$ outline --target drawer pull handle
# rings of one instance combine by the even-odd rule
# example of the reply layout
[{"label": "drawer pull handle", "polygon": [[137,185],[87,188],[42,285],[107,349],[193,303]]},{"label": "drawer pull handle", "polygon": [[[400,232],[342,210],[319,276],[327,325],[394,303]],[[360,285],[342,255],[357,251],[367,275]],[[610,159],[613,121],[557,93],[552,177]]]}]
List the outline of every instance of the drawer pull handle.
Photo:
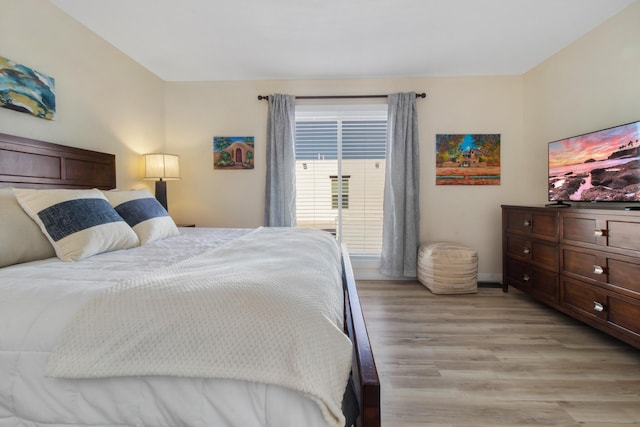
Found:
[{"label": "drawer pull handle", "polygon": [[530,253],[530,249],[526,247],[524,247],[522,252],[524,253],[522,254],[528,254]]},{"label": "drawer pull handle", "polygon": [[531,221],[529,220],[524,220],[523,224],[526,228],[527,227],[531,226]]},{"label": "drawer pull handle", "polygon": [[600,275],[604,273],[604,268],[600,266],[596,265],[594,265],[594,274]]},{"label": "drawer pull handle", "polygon": [[529,282],[530,278],[527,274],[524,274],[523,277],[523,281],[527,282],[528,280]]},{"label": "drawer pull handle", "polygon": [[594,231],[594,236],[597,237],[601,237],[605,235],[605,231],[600,229],[598,229]]},{"label": "drawer pull handle", "polygon": [[604,305],[596,301],[594,301],[594,311],[599,312],[603,312],[604,310]]}]

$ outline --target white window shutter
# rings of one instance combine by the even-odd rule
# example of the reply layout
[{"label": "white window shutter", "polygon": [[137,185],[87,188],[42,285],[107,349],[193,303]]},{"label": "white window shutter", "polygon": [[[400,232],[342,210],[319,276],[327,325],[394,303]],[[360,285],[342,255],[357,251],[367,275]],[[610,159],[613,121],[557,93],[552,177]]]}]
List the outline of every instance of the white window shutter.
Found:
[{"label": "white window shutter", "polygon": [[[329,114],[319,110],[315,116],[311,106],[296,120],[296,175],[297,225],[301,227],[319,228],[332,232],[349,247],[351,254],[379,254],[381,250],[382,234],[382,222],[385,163],[386,131],[386,105],[384,110],[379,108],[373,115],[350,111],[333,111]],[[336,200],[343,200],[341,205]]]}]

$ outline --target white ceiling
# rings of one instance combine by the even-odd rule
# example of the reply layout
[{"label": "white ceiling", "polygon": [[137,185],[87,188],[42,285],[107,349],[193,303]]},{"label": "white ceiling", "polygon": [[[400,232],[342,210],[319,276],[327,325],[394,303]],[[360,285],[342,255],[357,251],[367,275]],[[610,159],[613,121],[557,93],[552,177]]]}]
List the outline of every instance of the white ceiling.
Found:
[{"label": "white ceiling", "polygon": [[56,6],[142,65],[166,81],[188,81],[394,77],[488,75],[518,75],[527,71],[622,10],[636,0],[49,0]]}]

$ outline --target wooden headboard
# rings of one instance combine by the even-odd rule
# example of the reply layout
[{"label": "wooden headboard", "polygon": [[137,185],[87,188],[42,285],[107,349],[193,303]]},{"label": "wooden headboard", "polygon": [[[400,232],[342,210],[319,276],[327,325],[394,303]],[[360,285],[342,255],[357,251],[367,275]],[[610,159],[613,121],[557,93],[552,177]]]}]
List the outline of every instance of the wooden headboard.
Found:
[{"label": "wooden headboard", "polygon": [[0,133],[0,187],[55,188],[97,188],[106,190],[116,188],[116,176],[115,155],[71,147],[15,136]]}]

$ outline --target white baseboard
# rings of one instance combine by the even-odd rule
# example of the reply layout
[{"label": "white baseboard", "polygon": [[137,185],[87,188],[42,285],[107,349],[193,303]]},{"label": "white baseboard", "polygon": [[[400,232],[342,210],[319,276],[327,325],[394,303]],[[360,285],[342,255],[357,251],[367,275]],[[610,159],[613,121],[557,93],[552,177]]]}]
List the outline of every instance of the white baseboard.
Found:
[{"label": "white baseboard", "polygon": [[350,256],[355,278],[357,280],[387,280],[390,278],[383,275],[378,272],[380,258],[376,256],[370,256],[352,255]]},{"label": "white baseboard", "polygon": [[478,273],[478,282],[493,282],[502,283],[502,274],[496,274]]},{"label": "white baseboard", "polygon": [[[352,255],[350,256],[355,278],[357,280],[389,280],[390,278],[379,273],[378,269],[379,265],[379,257],[374,256],[356,255]],[[502,283],[502,274],[478,273],[478,282],[493,282]],[[416,278],[406,278],[406,280],[411,280]]]}]

